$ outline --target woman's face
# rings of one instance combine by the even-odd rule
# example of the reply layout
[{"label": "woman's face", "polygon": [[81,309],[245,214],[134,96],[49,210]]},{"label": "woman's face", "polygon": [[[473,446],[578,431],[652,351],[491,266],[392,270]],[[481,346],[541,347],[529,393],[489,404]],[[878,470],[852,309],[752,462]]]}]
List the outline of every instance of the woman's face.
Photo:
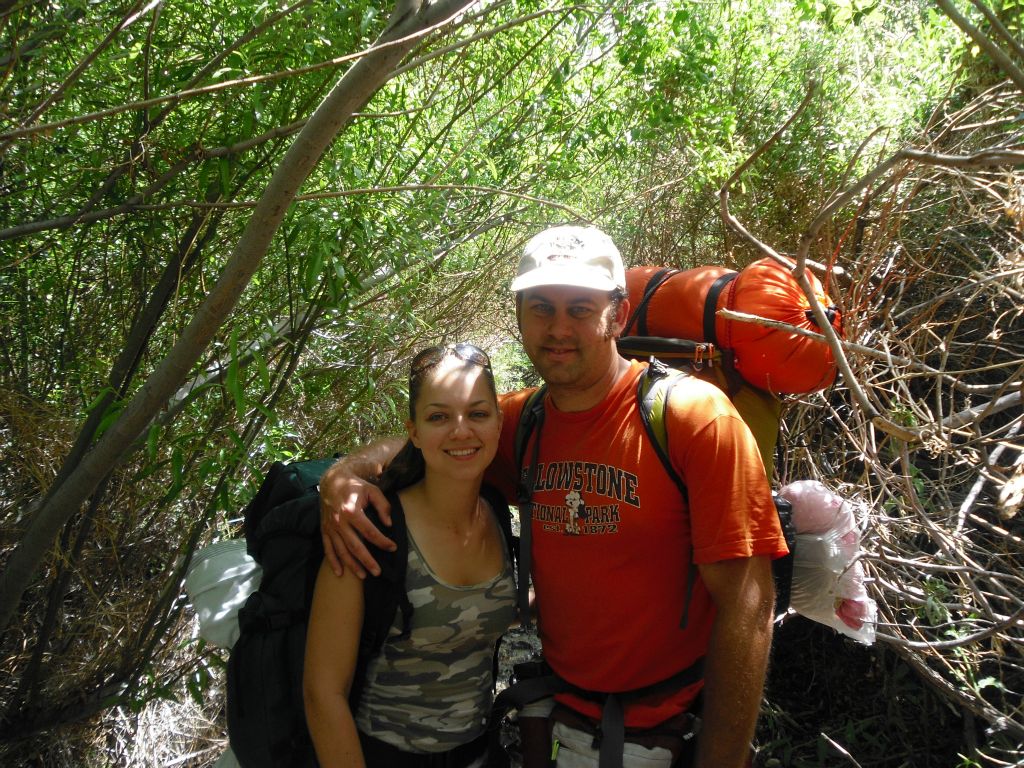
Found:
[{"label": "woman's face", "polygon": [[415,404],[415,419],[407,424],[410,439],[422,452],[428,470],[457,478],[474,479],[482,474],[494,457],[497,450],[502,416],[490,388],[483,368],[453,357],[445,359],[426,375]]}]

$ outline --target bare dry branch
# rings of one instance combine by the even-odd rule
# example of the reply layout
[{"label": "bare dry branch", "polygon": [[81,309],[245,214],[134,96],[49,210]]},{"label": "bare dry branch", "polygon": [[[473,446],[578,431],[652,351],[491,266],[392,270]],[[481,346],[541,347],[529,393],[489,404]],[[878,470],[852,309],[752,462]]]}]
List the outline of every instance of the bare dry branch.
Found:
[{"label": "bare dry branch", "polygon": [[823,228],[860,212],[863,191],[870,190],[874,212],[854,261],[847,259],[842,299],[847,340],[827,338],[825,323],[820,334],[725,309],[722,316],[824,341],[850,366],[824,400],[809,397],[792,407],[786,421],[781,472],[788,478],[813,477],[838,485],[861,509],[866,550],[863,562],[880,609],[879,640],[890,646],[943,696],[1011,738],[1024,739],[1024,715],[1018,694],[1024,687],[1024,545],[1018,517],[1006,518],[1004,495],[1017,500],[1024,457],[1022,401],[1024,366],[1024,228],[1019,120],[1024,94],[1007,86],[988,91],[936,121],[929,136],[881,161],[824,203],[800,243],[796,259],[806,257]]},{"label": "bare dry branch", "polygon": [[1006,74],[1020,90],[1024,91],[1024,72],[1012,62],[1009,56],[986,35],[961,14],[950,0],[936,0],[936,3],[944,13],[974,41]]}]

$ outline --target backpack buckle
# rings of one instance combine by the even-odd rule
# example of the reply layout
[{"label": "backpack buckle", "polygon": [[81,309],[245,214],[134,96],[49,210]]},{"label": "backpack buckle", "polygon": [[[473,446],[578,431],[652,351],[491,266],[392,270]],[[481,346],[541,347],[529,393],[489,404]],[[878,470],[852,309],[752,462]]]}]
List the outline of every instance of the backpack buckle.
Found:
[{"label": "backpack buckle", "polygon": [[714,361],[715,347],[714,343],[703,343],[697,344],[694,350],[694,358],[691,366],[694,371],[702,371],[706,365],[709,369],[714,366]]}]

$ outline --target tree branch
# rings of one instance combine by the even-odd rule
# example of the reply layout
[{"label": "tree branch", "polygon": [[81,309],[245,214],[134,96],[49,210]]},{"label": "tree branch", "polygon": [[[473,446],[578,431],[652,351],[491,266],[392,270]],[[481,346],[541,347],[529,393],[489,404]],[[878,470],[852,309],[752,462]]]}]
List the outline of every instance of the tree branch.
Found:
[{"label": "tree branch", "polygon": [[936,3],[944,13],[982,49],[986,52],[993,61],[1014,83],[1018,88],[1024,91],[1024,72],[987,36],[961,14],[950,0],[936,0]]},{"label": "tree branch", "polygon": [[729,211],[729,197],[731,188],[755,161],[777,142],[809,105],[819,85],[813,80],[808,86],[805,96],[797,108],[784,124],[779,128],[740,165],[734,171],[719,190],[720,214],[725,223],[756,249],[788,267],[792,266],[781,255],[768,245],[757,238],[737,219]]},{"label": "tree branch", "polygon": [[1009,46],[1018,58],[1024,59],[1024,45],[1006,28],[988,5],[981,0],[971,0],[972,4],[980,11],[1005,44]]},{"label": "tree branch", "polygon": [[794,268],[791,262],[752,234],[730,212],[728,202],[730,188],[751,165],[774,144],[810,103],[817,86],[812,81],[802,102],[785,123],[763,144],[754,151],[733,173],[719,191],[721,216],[726,223],[758,250],[790,269],[807,297],[814,317],[830,347],[845,381],[857,403],[880,429],[903,440],[917,440],[918,436],[879,414],[856,379],[845,356],[838,336],[824,312],[804,271],[810,246],[824,222],[830,218],[834,211],[847,203],[853,196],[887,172],[895,160],[882,164],[841,195],[836,196],[819,212],[806,233],[802,236]]},{"label": "tree branch", "polygon": [[[145,205],[144,201],[154,195],[190,165],[211,158],[228,157],[245,152],[263,143],[281,138],[285,138],[303,128],[307,120],[299,120],[285,126],[280,126],[265,133],[228,146],[210,149],[194,148],[188,151],[184,157],[145,189],[130,198],[120,205],[103,210],[78,213],[47,220],[23,223],[0,231],[0,241],[14,239],[43,231],[65,229],[78,225],[89,224],[142,210],[164,209]],[[165,207],[177,207],[188,206],[202,209],[215,204],[211,202],[190,202]],[[256,203],[251,203],[241,207],[255,207]],[[0,264],[0,268],[9,266]]]},{"label": "tree branch", "polygon": [[[194,96],[216,93],[224,90],[295,77],[324,69],[335,68],[343,64],[359,60],[374,53],[379,53],[390,47],[398,47],[404,56],[414,43],[447,24],[447,19],[427,28],[419,29],[403,38],[389,40],[358,52],[334,58],[312,65],[260,75],[230,80],[198,88],[188,89],[163,96],[112,107],[107,109],[75,116],[56,122],[26,127],[0,134],[0,142],[42,133],[47,133],[70,126],[91,122],[128,111],[141,110],[167,103],[175,103]],[[436,5],[448,5],[444,1]]]},{"label": "tree branch", "polygon": [[898,157],[914,160],[920,163],[950,168],[967,169],[995,166],[1012,166],[1024,164],[1024,151],[1004,149],[991,149],[965,156],[949,155],[925,152],[911,148],[906,148],[897,153]]},{"label": "tree branch", "polygon": [[[26,128],[48,110],[81,75],[88,67],[116,38],[120,33],[144,13],[162,0],[151,0],[143,9],[139,10],[144,0],[138,0],[135,4],[108,35],[97,45],[95,49],[82,60],[56,89],[38,105],[22,123],[22,129]],[[8,140],[2,140],[0,144],[0,158],[13,143]],[[5,138],[0,135],[0,140]]]},{"label": "tree branch", "polygon": [[945,418],[940,422],[943,428],[951,430],[958,429],[979,422],[992,415],[1020,405],[1023,400],[1019,391],[961,411]]},{"label": "tree branch", "polygon": [[65,482],[51,493],[35,514],[0,577],[0,632],[4,632],[59,530],[111,469],[119,464],[130,447],[180,385],[238,301],[241,294],[253,276],[299,188],[341,129],[350,121],[353,113],[364,106],[378,89],[391,78],[397,65],[419,38],[451,21],[471,0],[442,0],[406,17],[379,39],[377,44],[347,72],[318,107],[283,158],[216,283],[165,358],[158,365],[118,417]]}]

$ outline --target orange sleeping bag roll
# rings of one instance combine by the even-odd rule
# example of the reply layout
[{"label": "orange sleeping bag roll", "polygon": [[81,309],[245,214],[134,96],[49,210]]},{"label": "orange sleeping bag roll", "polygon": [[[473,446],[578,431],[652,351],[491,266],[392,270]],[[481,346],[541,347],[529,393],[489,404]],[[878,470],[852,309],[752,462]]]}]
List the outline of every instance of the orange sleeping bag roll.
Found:
[{"label": "orange sleeping bag roll", "polygon": [[[810,303],[788,268],[768,257],[754,262],[738,272],[719,266],[706,266],[684,271],[666,270],[656,267],[638,267],[627,270],[626,279],[632,314],[624,336],[682,338],[712,343],[721,349],[732,351],[734,368],[746,382],[769,392],[794,394],[813,392],[829,386],[835,380],[836,366],[831,350],[825,342],[785,330],[724,318],[716,313],[724,308],[786,323],[795,327],[821,333],[810,311]],[[841,317],[816,277],[808,272],[808,277],[816,297],[828,315],[833,328],[842,337]]]}]

